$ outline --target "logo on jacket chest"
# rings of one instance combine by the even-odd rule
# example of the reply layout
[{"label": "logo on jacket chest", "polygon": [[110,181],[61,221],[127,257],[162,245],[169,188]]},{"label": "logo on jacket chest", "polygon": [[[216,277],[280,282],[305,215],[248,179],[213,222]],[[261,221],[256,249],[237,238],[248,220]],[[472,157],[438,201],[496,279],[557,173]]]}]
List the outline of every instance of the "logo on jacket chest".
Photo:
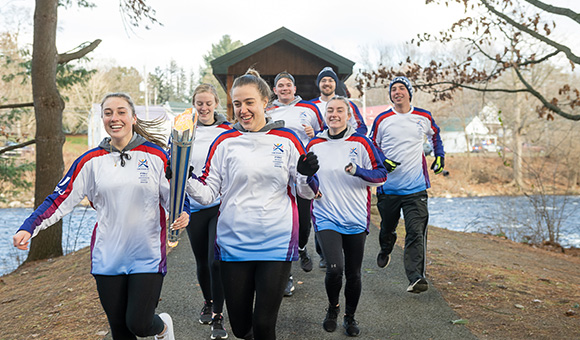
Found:
[{"label": "logo on jacket chest", "polygon": [[358,152],[357,147],[351,147],[349,153],[349,157],[351,163],[356,164],[356,161],[358,157]]},{"label": "logo on jacket chest", "polygon": [[284,144],[282,143],[273,143],[273,148],[271,153],[273,158],[273,164],[275,168],[282,168],[283,166],[284,158],[283,156],[285,151],[284,150]]},{"label": "logo on jacket chest", "polygon": [[138,162],[137,166],[137,170],[139,174],[139,182],[145,184],[149,182],[148,174],[149,168],[148,160],[146,159],[139,159]]}]

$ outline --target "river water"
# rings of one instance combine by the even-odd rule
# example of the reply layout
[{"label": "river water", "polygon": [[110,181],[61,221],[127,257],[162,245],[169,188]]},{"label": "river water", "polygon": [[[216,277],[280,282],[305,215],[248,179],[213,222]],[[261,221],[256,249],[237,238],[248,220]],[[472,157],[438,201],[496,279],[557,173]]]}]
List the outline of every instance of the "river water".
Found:
[{"label": "river water", "polygon": [[[580,247],[580,196],[536,196],[531,198],[522,197],[491,196],[493,197],[429,198],[429,224],[452,230],[466,232],[476,232],[505,235],[511,239],[521,241],[527,239],[533,239],[536,232],[533,227],[537,225],[538,217],[537,211],[542,211],[545,218],[553,224],[559,223],[560,232],[559,241],[565,247]],[[0,209],[0,275],[8,273],[15,269],[27,256],[27,252],[18,250],[12,246],[12,236],[24,220],[28,217],[32,209]],[[80,249],[89,245],[93,228],[96,222],[96,213],[91,207],[77,206],[74,211],[63,219],[63,250],[67,253]],[[546,209],[534,208],[534,202],[545,198],[545,202],[535,205]]]}]

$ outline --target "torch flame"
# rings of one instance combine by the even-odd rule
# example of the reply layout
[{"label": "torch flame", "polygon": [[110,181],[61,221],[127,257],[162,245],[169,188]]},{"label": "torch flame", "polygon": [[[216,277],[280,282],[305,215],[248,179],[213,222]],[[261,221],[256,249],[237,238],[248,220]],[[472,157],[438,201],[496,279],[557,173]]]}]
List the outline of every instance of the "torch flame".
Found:
[{"label": "torch flame", "polygon": [[193,130],[194,128],[194,124],[197,122],[194,122],[194,117],[195,115],[195,120],[197,120],[197,115],[193,113],[193,109],[192,108],[188,108],[182,113],[176,116],[174,120],[174,125],[173,129],[182,132],[188,130]]}]

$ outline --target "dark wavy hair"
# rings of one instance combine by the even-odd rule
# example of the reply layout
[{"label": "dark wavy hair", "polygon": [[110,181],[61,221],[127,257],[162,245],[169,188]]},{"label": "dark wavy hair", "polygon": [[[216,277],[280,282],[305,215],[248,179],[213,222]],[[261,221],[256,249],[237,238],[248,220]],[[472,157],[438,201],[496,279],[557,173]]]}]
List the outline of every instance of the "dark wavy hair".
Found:
[{"label": "dark wavy hair", "polygon": [[133,115],[136,119],[136,122],[133,126],[133,131],[143,137],[147,140],[165,149],[167,148],[165,141],[165,137],[162,133],[152,132],[156,130],[159,131],[164,123],[164,119],[160,118],[153,120],[143,120],[139,119],[136,115],[135,106],[133,100],[127,93],[119,92],[106,94],[101,103],[101,117],[103,114],[103,107],[106,100],[110,98],[119,98],[123,99],[128,103]]}]

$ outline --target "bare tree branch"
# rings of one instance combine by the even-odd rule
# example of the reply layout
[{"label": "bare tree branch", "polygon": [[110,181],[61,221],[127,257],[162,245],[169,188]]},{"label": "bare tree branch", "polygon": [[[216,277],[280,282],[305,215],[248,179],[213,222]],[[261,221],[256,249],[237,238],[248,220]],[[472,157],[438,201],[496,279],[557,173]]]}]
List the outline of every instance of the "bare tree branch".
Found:
[{"label": "bare tree branch", "polygon": [[33,139],[22,143],[9,146],[2,149],[0,149],[0,155],[4,153],[12,150],[19,149],[32,144],[36,143],[36,141],[37,140]]},{"label": "bare tree branch", "polygon": [[580,14],[575,12],[568,8],[558,7],[547,4],[537,0],[523,0],[530,4],[550,13],[561,15],[568,17],[576,22],[580,24]]},{"label": "bare tree branch", "polygon": [[65,64],[73,60],[81,59],[83,57],[87,54],[94,50],[102,41],[101,39],[97,39],[79,50],[73,53],[68,53],[58,54],[57,63],[60,64]]},{"label": "bare tree branch", "polygon": [[0,105],[0,109],[9,109],[18,108],[29,107],[33,107],[35,103],[31,102],[29,103],[24,103],[12,104],[8,104]]},{"label": "bare tree branch", "polygon": [[489,11],[501,18],[519,30],[526,33],[539,40],[565,53],[569,60],[577,64],[580,64],[580,57],[574,54],[571,49],[566,46],[560,44],[534,31],[510,18],[510,17],[499,11],[489,4],[487,0],[480,0],[485,6]]},{"label": "bare tree branch", "polygon": [[513,67],[519,79],[526,88],[528,92],[534,96],[541,101],[544,106],[548,109],[561,116],[567,119],[575,121],[580,121],[580,115],[575,115],[565,112],[559,107],[555,105],[550,102],[537,91],[525,80],[520,71],[517,67]]},{"label": "bare tree branch", "polygon": [[555,50],[555,51],[539,59],[533,60],[529,60],[523,63],[520,63],[517,65],[521,66],[525,66],[533,64],[538,64],[543,62],[554,56],[555,56],[561,52],[563,52],[559,50]]},{"label": "bare tree branch", "polygon": [[[439,85],[451,85],[454,87],[447,89],[443,90],[446,91],[456,88],[460,88],[472,90],[482,92],[494,92],[511,93],[515,93],[530,92],[526,89],[516,89],[494,88],[490,88],[486,87],[484,88],[473,86],[463,84],[451,81],[444,81],[440,82],[425,84],[417,84],[413,86],[418,88],[425,87],[431,87]],[[432,91],[435,92],[444,92],[442,91]]]}]

